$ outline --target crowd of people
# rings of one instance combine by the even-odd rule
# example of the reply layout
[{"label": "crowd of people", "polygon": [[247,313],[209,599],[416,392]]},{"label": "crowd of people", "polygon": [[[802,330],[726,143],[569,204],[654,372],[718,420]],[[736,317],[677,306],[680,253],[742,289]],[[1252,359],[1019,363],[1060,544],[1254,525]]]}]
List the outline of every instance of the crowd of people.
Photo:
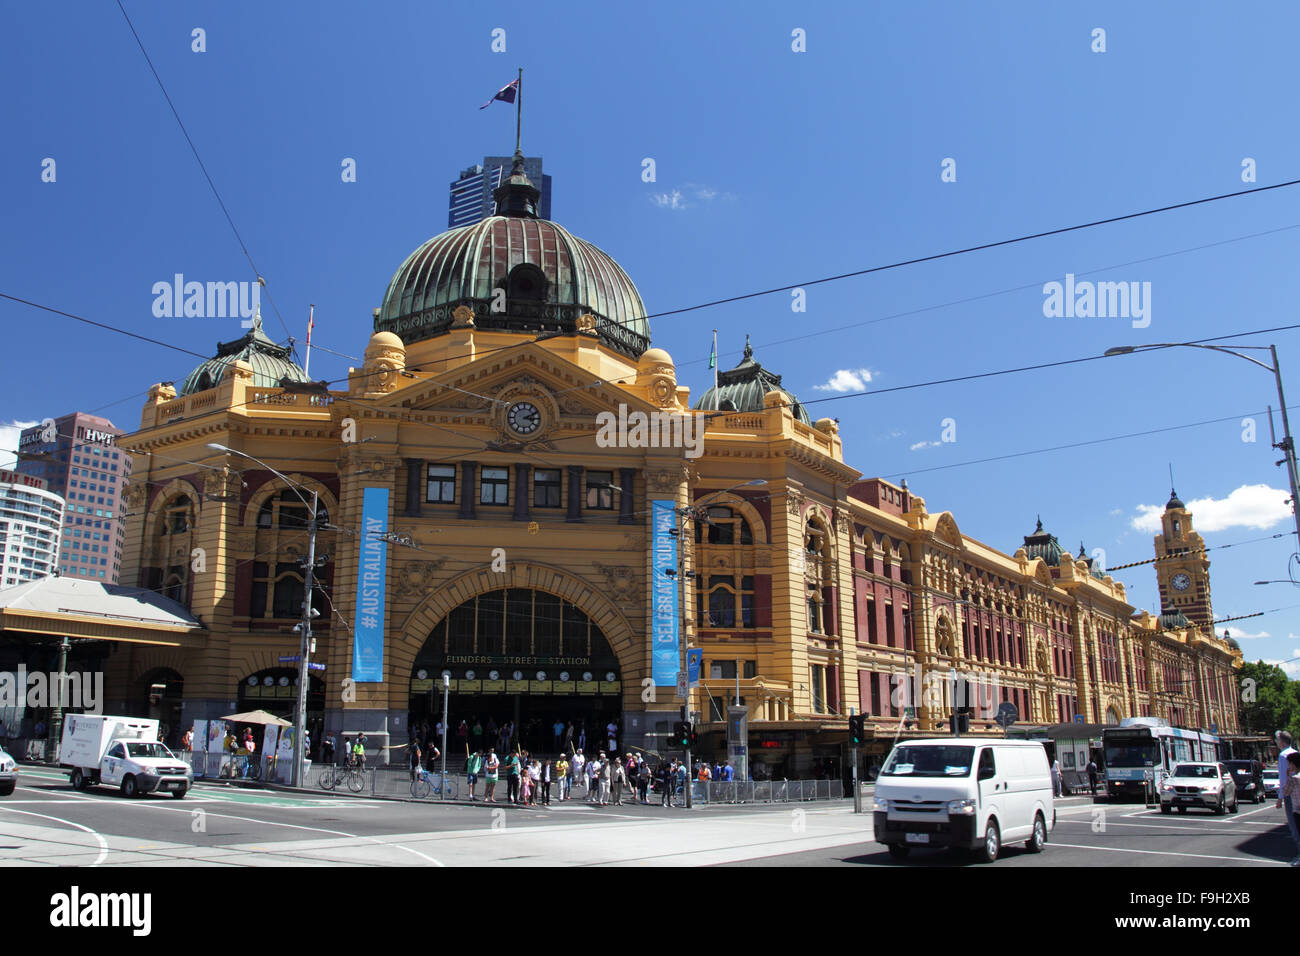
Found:
[{"label": "crowd of people", "polygon": [[[674,794],[684,789],[688,774],[685,763],[676,759],[662,760],[653,766],[648,756],[631,753],[610,755],[603,749],[589,759],[580,747],[555,759],[536,757],[519,750],[501,757],[494,746],[483,750],[470,751],[465,768],[469,800],[479,800],[478,785],[482,779],[484,802],[498,803],[496,790],[503,776],[507,785],[503,802],[531,806],[549,806],[553,797],[558,802],[573,800],[575,785],[585,803],[600,806],[623,805],[625,800],[650,805],[652,788],[656,791],[662,806],[671,806]],[[703,782],[735,779],[732,764],[711,764],[701,761],[695,765],[694,778]]]},{"label": "crowd of people", "polygon": [[[535,715],[517,724],[508,718],[499,722],[491,715],[485,718],[475,715],[460,719],[453,715],[446,726],[446,747],[450,754],[484,753],[494,748],[499,755],[529,749],[537,752],[572,753],[576,750],[587,751],[591,745],[611,751],[616,751],[619,728],[616,720],[611,718],[601,727],[598,720],[590,730],[585,719],[543,718]],[[425,753],[433,746],[441,748],[444,737],[443,722],[439,716],[413,721],[410,735]]]}]

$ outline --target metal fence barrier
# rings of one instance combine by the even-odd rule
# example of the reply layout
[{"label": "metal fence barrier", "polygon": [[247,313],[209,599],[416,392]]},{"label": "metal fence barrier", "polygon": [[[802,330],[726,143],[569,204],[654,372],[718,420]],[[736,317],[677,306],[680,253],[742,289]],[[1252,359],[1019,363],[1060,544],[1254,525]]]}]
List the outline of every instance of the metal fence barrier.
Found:
[{"label": "metal fence barrier", "polygon": [[[288,785],[291,781],[292,760],[279,758],[272,754],[235,754],[220,752],[177,751],[174,755],[190,765],[195,779],[238,780],[258,781]],[[312,765],[310,761],[304,760],[304,782],[309,780],[308,774]]]},{"label": "metal fence barrier", "polygon": [[844,783],[839,780],[716,781],[697,781],[692,781],[692,801],[701,804],[728,804],[806,802],[820,800],[839,800],[844,798]]}]

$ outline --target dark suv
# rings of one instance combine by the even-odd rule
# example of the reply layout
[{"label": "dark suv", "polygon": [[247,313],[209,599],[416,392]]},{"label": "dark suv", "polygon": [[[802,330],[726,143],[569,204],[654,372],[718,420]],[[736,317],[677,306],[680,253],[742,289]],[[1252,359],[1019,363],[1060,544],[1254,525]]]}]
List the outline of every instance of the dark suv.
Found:
[{"label": "dark suv", "polygon": [[1255,803],[1262,803],[1265,798],[1265,790],[1263,782],[1263,768],[1258,760],[1224,760],[1225,765],[1232,775],[1235,783],[1239,800]]}]

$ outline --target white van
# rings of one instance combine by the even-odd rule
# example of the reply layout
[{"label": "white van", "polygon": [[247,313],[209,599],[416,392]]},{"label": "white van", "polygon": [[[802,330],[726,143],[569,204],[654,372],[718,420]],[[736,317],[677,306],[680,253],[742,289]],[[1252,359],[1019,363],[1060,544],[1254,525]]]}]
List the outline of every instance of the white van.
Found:
[{"label": "white van", "polygon": [[876,782],[873,821],[875,841],[886,845],[895,860],[906,858],[913,847],[951,847],[977,849],[983,861],[995,861],[1003,843],[1024,840],[1030,852],[1041,852],[1056,821],[1051,774],[1043,744],[1034,741],[984,740],[967,736],[906,741],[894,746]]},{"label": "white van", "polygon": [[152,793],[170,793],[174,799],[182,799],[193,786],[192,769],[158,741],[158,720],[151,719],[82,714],[70,714],[64,724],[59,757],[61,765],[69,770],[71,784],[75,789],[84,790],[93,785],[117,786],[127,798]]}]

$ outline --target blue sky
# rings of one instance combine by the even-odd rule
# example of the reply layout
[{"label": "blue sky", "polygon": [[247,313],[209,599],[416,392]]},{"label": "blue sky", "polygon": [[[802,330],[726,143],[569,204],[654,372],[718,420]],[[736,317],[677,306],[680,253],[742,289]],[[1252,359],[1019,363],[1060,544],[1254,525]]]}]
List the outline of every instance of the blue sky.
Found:
[{"label": "blue sky", "polygon": [[[446,226],[447,185],[465,165],[513,148],[514,110],[477,107],[524,68],[524,147],[554,177],[553,218],[615,256],[637,283],[650,313],[1245,188],[1241,163],[1253,158],[1259,186],[1300,177],[1300,130],[1293,121],[1298,11],[1286,3],[1255,4],[1246,16],[1225,5],[1182,3],[654,4],[194,3],[124,2],[293,335],[303,336],[308,302],[316,304],[318,344],[359,356],[389,278],[411,249]],[[881,388],[1088,355],[1116,345],[1179,341],[1295,323],[1300,186],[809,288],[805,313],[793,313],[788,292],[652,321],[653,336],[697,395],[707,386],[711,329],[718,328],[723,368],[736,364],[747,332],[760,359],[819,416],[839,417],[848,461],[865,473],[907,480],[932,511],[952,510],[963,531],[1011,554],[1039,515],[1070,550],[1103,548],[1108,566],[1152,557],[1149,511],[1169,496],[1168,465],[1210,545],[1242,544],[1210,554],[1217,616],[1284,608],[1236,626],[1248,658],[1300,658],[1300,596],[1285,585],[1253,587],[1255,579],[1285,578],[1293,538],[1253,542],[1292,527],[1264,416],[1256,415],[1257,442],[1243,441],[1242,418],[1277,402],[1270,375],[1232,357],[1184,349],[874,396],[839,398],[837,387]],[[114,3],[11,6],[0,49],[5,149],[0,154],[0,290],[204,353],[241,333],[236,319],[154,318],[152,286],[178,272],[200,280],[243,280],[253,275]],[[197,359],[1,301],[7,341],[1,423],[94,408],[130,429],[150,383],[182,378]],[[1045,317],[1043,284],[1070,274],[1093,280],[1150,283],[1150,320]],[[1211,424],[981,464],[963,462],[1219,419]],[[1155,575],[1148,566],[1120,572],[1136,605],[1157,608]],[[1277,344],[1285,372],[1300,369],[1295,331],[1242,340]],[[348,359],[314,351],[312,378],[344,376]],[[286,338],[281,321],[264,305],[268,333]],[[205,29],[207,52],[191,52],[193,28]],[[357,182],[341,182],[343,159],[356,160]],[[56,182],[40,181],[44,158],[56,160]],[[505,29],[506,52],[491,52],[493,29]],[[644,158],[655,159],[656,182],[642,181]],[[1105,29],[1106,52],[1092,52],[1094,29]],[[946,158],[956,161],[956,182],[940,180]],[[806,52],[792,51],[794,29],[806,31]],[[956,441],[942,441],[945,418],[954,420]]]}]

